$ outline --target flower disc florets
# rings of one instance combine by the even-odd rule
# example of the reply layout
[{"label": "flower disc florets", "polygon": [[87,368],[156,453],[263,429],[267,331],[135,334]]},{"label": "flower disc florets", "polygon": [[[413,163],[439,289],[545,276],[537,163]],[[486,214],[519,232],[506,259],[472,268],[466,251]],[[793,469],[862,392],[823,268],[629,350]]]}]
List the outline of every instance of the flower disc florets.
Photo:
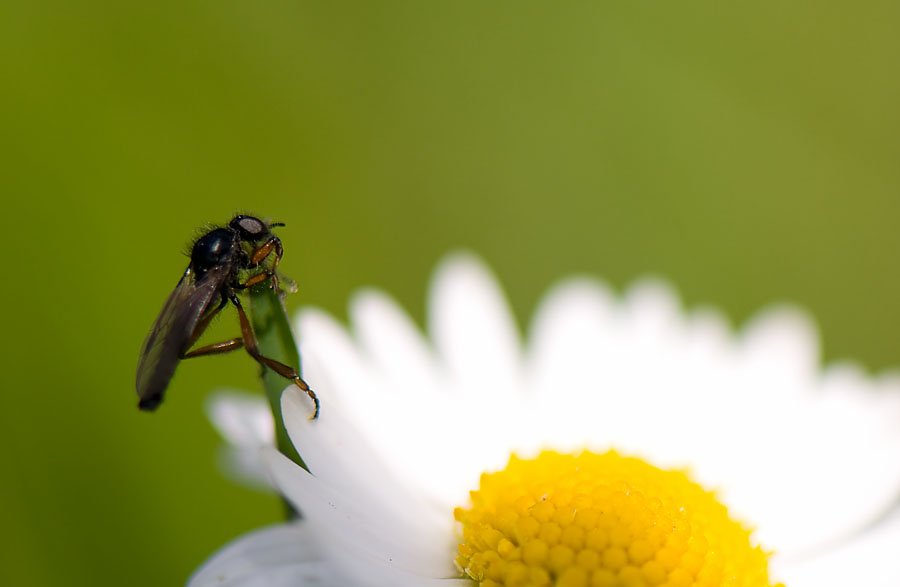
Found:
[{"label": "flower disc florets", "polygon": [[457,508],[453,514],[463,527],[457,565],[483,587],[507,586],[624,587],[655,586],[716,586],[769,587],[767,553],[750,542],[750,531],[728,517],[727,509],[712,494],[691,481],[684,472],[662,470],[635,458],[625,458],[612,451],[602,454],[585,452],[573,456],[546,451],[533,461],[512,457],[504,471],[482,474],[479,490],[471,492],[472,508]]}]

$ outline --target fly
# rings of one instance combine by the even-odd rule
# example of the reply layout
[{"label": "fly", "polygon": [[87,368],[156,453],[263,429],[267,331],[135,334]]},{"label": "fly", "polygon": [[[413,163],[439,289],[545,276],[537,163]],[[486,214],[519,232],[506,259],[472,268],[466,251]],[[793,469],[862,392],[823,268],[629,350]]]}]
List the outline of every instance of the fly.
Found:
[{"label": "fly", "polygon": [[[154,411],[162,401],[167,387],[180,361],[187,358],[226,353],[243,348],[259,363],[291,381],[308,394],[314,404],[313,419],[319,415],[319,399],[293,367],[261,355],[255,335],[238,296],[239,291],[268,280],[274,289],[278,288],[276,269],[283,255],[282,242],[270,229],[284,225],[280,223],[267,223],[253,216],[237,215],[224,227],[212,229],[197,240],[192,247],[189,264],[177,285],[169,296],[143,344],[137,368],[136,385],[140,410]],[[237,309],[241,330],[241,336],[191,350],[212,320],[230,302]],[[239,278],[249,271],[255,273],[244,281]],[[272,261],[269,269],[266,262],[270,257]]]}]

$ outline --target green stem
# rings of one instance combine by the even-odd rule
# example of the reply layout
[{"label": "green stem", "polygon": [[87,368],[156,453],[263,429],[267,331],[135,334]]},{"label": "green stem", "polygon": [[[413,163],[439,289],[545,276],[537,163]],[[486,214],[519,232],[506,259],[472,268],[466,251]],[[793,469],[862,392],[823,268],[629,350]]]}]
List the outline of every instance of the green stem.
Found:
[{"label": "green stem", "polygon": [[[293,367],[301,372],[299,353],[291,331],[289,319],[282,300],[276,291],[269,287],[268,281],[250,288],[250,317],[254,332],[262,355]],[[279,451],[308,471],[307,467],[289,438],[283,421],[281,405],[281,394],[290,382],[270,369],[262,366],[261,378],[275,420],[276,445]]]}]

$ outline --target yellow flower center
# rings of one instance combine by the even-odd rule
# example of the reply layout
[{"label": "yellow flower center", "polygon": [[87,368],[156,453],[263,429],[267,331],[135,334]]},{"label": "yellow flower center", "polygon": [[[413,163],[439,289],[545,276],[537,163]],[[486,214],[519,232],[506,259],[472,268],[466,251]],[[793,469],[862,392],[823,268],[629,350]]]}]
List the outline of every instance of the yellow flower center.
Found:
[{"label": "yellow flower center", "polygon": [[471,492],[472,508],[456,508],[453,515],[462,525],[462,540],[456,562],[462,572],[483,587],[512,586],[598,587],[701,586],[768,587],[768,554],[750,542],[750,531],[729,517],[727,510],[712,494],[691,481],[684,472],[662,470],[635,458],[625,458],[612,451],[602,454],[584,452],[575,456],[546,451],[534,460],[522,460],[513,455],[504,471],[482,474],[479,489]]}]

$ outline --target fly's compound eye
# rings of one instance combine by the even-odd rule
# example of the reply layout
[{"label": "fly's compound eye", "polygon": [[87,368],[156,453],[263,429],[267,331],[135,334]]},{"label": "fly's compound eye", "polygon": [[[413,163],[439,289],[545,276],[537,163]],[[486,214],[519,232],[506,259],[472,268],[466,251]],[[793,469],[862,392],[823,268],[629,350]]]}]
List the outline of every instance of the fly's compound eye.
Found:
[{"label": "fly's compound eye", "polygon": [[231,230],[219,228],[207,233],[194,244],[191,255],[192,266],[201,275],[210,269],[216,266],[233,254],[235,243],[235,235]]},{"label": "fly's compound eye", "polygon": [[252,241],[261,239],[269,235],[269,227],[261,220],[255,217],[239,215],[234,218],[229,224],[230,228],[237,230],[242,239]]}]

